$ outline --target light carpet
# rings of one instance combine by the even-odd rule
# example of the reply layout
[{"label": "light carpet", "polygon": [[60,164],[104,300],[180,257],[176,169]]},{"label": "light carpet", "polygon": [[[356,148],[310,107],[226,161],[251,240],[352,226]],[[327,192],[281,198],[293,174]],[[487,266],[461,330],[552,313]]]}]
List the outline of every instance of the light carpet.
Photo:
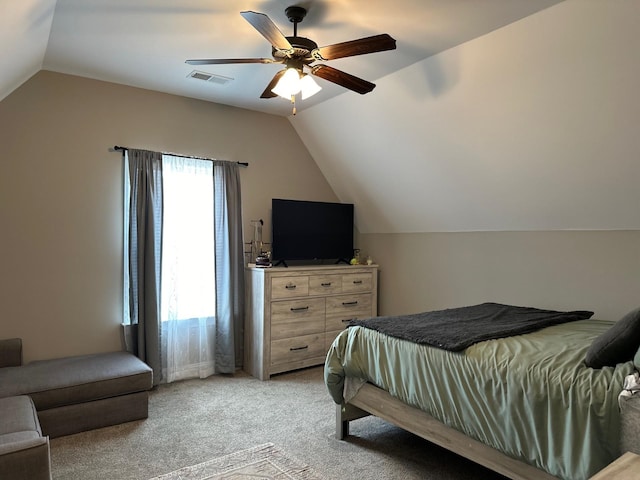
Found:
[{"label": "light carpet", "polygon": [[261,381],[243,372],[164,384],[152,390],[149,397],[149,418],[57,438],[50,440],[53,480],[145,480],[257,445],[272,443],[285,451],[287,455],[301,460],[327,480],[505,480],[503,477],[375,417],[367,417],[351,422],[348,438],[344,441],[335,439],[335,406],[324,383],[323,366],[275,375],[268,381]]},{"label": "light carpet", "polygon": [[276,480],[323,480],[317,474],[311,471],[310,467],[289,456],[271,442],[243,450],[195,465],[183,468],[170,473],[154,477],[149,480],[243,480],[247,479]]}]

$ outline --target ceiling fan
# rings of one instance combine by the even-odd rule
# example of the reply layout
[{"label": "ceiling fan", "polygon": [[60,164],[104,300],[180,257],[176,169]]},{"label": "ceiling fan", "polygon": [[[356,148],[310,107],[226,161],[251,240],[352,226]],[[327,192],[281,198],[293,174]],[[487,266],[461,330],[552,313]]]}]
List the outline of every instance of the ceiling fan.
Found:
[{"label": "ceiling fan", "polygon": [[[201,59],[185,60],[188,65],[200,65],[256,63],[270,64],[274,63],[283,64],[287,67],[277,72],[262,94],[260,98],[272,98],[280,95],[294,102],[295,96],[302,88],[302,98],[307,98],[321,89],[305,72],[305,68],[311,74],[361,94],[367,94],[375,88],[375,84],[324,64],[312,64],[316,61],[323,61],[395,49],[397,41],[387,34],[382,34],[326,46],[320,47],[313,40],[297,36],[297,26],[306,16],[307,10],[299,6],[291,6],[285,9],[285,14],[294,25],[293,36],[285,36],[266,14],[250,11],[239,12],[272,46],[272,58]],[[292,88],[286,83],[291,79],[295,84]],[[305,93],[305,83],[309,85]]]}]

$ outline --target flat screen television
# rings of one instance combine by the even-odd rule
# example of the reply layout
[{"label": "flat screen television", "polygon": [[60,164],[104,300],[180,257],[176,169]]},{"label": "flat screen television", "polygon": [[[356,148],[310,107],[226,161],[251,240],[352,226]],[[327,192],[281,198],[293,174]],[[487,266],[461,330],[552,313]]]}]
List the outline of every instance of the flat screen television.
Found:
[{"label": "flat screen television", "polygon": [[347,262],[353,257],[354,227],[354,205],[341,203],[321,202],[279,199],[272,199],[272,260],[277,263],[285,263],[289,261],[334,260],[338,262],[343,261]]}]

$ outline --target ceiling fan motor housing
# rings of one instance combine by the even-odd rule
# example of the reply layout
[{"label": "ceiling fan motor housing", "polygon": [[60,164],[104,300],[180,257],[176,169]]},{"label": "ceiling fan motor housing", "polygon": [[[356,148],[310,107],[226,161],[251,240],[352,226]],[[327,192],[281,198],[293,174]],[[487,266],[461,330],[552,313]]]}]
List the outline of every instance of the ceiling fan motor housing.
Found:
[{"label": "ceiling fan motor housing", "polygon": [[286,38],[292,46],[293,51],[288,53],[279,50],[272,46],[272,54],[275,59],[279,60],[286,57],[304,60],[307,63],[311,63],[314,59],[310,54],[313,50],[318,48],[317,43],[310,39],[304,37],[292,36]]},{"label": "ceiling fan motor housing", "polygon": [[289,20],[293,23],[298,23],[302,21],[305,17],[308,11],[304,8],[299,6],[290,6],[285,9],[285,13]]}]

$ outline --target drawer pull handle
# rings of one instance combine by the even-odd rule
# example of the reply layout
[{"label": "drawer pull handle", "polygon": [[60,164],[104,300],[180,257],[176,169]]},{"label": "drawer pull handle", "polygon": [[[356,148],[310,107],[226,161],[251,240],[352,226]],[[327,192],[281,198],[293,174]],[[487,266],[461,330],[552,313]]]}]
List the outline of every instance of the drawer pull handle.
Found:
[{"label": "drawer pull handle", "polygon": [[309,306],[304,306],[306,307],[291,307],[290,310],[295,312],[298,311],[304,311],[309,309]]},{"label": "drawer pull handle", "polygon": [[358,301],[353,301],[349,302],[342,302],[342,305],[345,306],[350,306],[357,305],[358,303]]},{"label": "drawer pull handle", "polygon": [[354,279],[353,284],[361,284],[364,282],[361,280],[355,280]]},{"label": "drawer pull handle", "polygon": [[330,282],[326,282],[328,283],[321,283],[321,286],[326,287],[331,286],[332,283]]},{"label": "drawer pull handle", "polygon": [[344,319],[343,318],[342,323],[349,323],[349,322],[357,320],[357,317],[353,317],[355,318]]},{"label": "drawer pull handle", "polygon": [[295,289],[296,287],[296,285],[294,284],[289,284],[284,287],[287,289]]},{"label": "drawer pull handle", "polygon": [[306,345],[302,347],[294,347],[290,348],[290,351],[298,351],[308,349],[308,345]]}]

